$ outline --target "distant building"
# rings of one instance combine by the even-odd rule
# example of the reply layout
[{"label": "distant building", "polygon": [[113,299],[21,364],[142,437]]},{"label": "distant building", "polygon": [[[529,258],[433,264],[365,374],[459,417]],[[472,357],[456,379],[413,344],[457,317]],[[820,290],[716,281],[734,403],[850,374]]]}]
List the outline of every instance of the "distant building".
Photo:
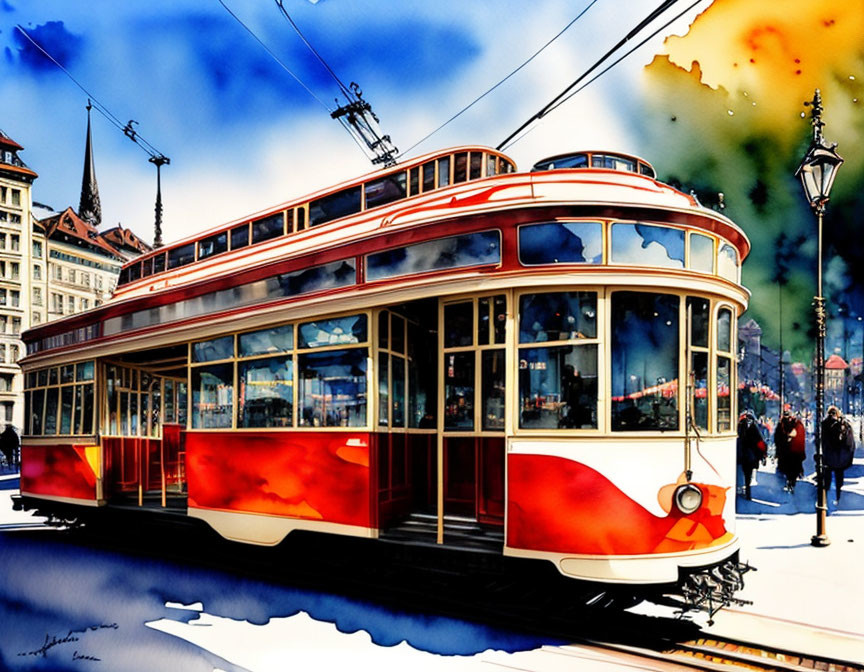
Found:
[{"label": "distant building", "polygon": [[0,426],[10,422],[20,429],[23,425],[23,381],[17,361],[24,353],[24,346],[19,334],[31,324],[31,303],[29,299],[32,290],[40,286],[31,280],[42,265],[42,255],[34,260],[34,254],[44,255],[45,249],[39,236],[34,236],[31,216],[32,200],[32,183],[39,176],[18,157],[23,147],[0,130]]},{"label": "distant building", "polygon": [[115,227],[102,231],[100,235],[104,241],[105,241],[118,251],[128,260],[150,251],[154,249],[138,237],[129,229],[125,229],[119,224]]},{"label": "distant building", "polygon": [[825,394],[827,404],[835,405],[845,411],[846,405],[846,377],[849,366],[842,357],[836,354],[832,354],[825,362]]}]

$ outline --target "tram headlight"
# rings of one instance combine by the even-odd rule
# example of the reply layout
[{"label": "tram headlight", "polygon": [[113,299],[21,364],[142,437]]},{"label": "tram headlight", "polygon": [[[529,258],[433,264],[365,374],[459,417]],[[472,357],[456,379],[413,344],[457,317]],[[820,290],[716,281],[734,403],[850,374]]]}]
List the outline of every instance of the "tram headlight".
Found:
[{"label": "tram headlight", "polygon": [[676,490],[674,496],[674,500],[680,511],[687,515],[691,514],[701,507],[703,497],[701,489],[690,483],[679,486]]}]

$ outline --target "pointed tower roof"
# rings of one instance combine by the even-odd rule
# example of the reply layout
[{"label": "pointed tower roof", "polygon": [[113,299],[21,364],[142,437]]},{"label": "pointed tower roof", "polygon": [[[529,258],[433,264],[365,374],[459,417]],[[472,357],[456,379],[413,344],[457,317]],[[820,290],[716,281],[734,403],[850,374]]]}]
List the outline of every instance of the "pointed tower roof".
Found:
[{"label": "pointed tower roof", "polygon": [[90,117],[90,111],[92,106],[88,100],[87,111],[87,132],[80,202],[79,207],[79,217],[96,227],[101,223],[101,206],[96,178],[92,147],[92,139]]}]

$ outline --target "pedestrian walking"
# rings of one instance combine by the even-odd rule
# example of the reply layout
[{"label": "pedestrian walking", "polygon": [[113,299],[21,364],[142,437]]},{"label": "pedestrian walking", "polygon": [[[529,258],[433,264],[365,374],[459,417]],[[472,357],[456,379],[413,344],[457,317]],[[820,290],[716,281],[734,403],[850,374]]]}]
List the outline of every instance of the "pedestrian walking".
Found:
[{"label": "pedestrian walking", "polygon": [[854,432],[849,422],[835,405],[828,408],[827,416],[822,423],[823,473],[823,485],[826,494],[830,488],[833,473],[836,495],[833,504],[839,504],[844,478],[844,471],[852,465],[855,449]]},{"label": "pedestrian walking", "polygon": [[8,424],[0,435],[0,448],[7,465],[11,468],[17,467],[18,459],[20,448],[20,439],[13,425]]},{"label": "pedestrian walking", "polygon": [[738,462],[743,472],[745,487],[745,497],[751,500],[751,482],[753,473],[760,461],[764,464],[766,459],[767,447],[762,437],[755,417],[749,410],[740,415],[738,424],[736,449]]},{"label": "pedestrian walking", "polygon": [[785,490],[793,493],[798,478],[803,476],[803,463],[806,457],[805,444],[805,429],[802,422],[788,410],[784,410],[775,430],[774,441],[779,472],[785,476],[786,480]]}]

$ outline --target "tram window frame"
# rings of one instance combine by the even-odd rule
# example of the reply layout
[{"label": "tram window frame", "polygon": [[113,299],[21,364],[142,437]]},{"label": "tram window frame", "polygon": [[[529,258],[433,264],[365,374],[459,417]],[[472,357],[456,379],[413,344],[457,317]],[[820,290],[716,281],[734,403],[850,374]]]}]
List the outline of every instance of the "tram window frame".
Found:
[{"label": "tram window frame", "polygon": [[[528,434],[550,433],[597,433],[602,426],[603,408],[601,401],[605,375],[603,371],[602,338],[604,331],[603,317],[605,310],[603,290],[597,287],[570,287],[532,288],[517,292],[515,298],[516,386],[511,399],[515,399],[514,425],[518,432]],[[522,328],[527,297],[553,296],[576,295],[578,310],[587,310],[586,318],[593,321],[593,332],[589,329],[587,334],[580,330],[565,332],[559,329],[556,338],[551,338],[540,324],[544,337],[526,338],[530,332]],[[547,395],[535,394],[531,371],[547,371],[548,361],[534,358],[549,357],[549,353],[556,357],[562,355],[571,359],[559,359],[552,385],[558,384],[557,391],[551,393],[559,398],[552,401],[554,412],[566,410],[566,414],[558,416],[538,416],[538,422],[526,422],[525,411],[530,407],[531,399]],[[565,397],[578,393],[580,398],[590,397],[593,390],[593,403],[581,404],[577,407],[563,401]],[[565,390],[563,384],[568,381],[564,374],[572,366],[574,382],[577,376],[580,382]],[[539,380],[537,391],[548,383]],[[585,418],[586,405],[589,416],[587,423]],[[587,371],[588,376],[582,377],[581,372]],[[595,316],[590,317],[592,309]]]},{"label": "tram window frame", "polygon": [[[402,170],[363,183],[363,211],[383,206],[408,197],[408,191],[406,171]],[[377,189],[381,191],[377,194],[373,191]]]},{"label": "tram window frame", "polygon": [[197,253],[197,260],[203,260],[223,253],[228,251],[228,231],[222,231],[200,239],[197,243],[198,250]]},{"label": "tram window frame", "polygon": [[[740,278],[741,266],[737,249],[729,242],[721,239],[717,247],[717,260],[716,269],[719,276],[736,284],[740,284]],[[731,255],[725,252],[728,250]],[[731,269],[731,273],[727,272]]]},{"label": "tram window frame", "polygon": [[251,241],[250,232],[250,223],[247,223],[234,227],[229,230],[229,234],[230,250],[240,249],[249,246]]},{"label": "tram window frame", "polygon": [[363,184],[357,184],[325,195],[309,202],[308,222],[310,229],[330,222],[362,212],[363,208]]},{"label": "tram window frame", "polygon": [[[609,252],[608,261],[609,265],[632,266],[645,266],[678,270],[686,268],[686,255],[687,229],[680,227],[672,226],[668,224],[644,221],[624,221],[618,220],[611,223],[608,234],[608,248]],[[680,265],[677,257],[670,257],[669,252],[677,252],[678,250],[669,250],[665,243],[659,241],[647,241],[648,245],[657,242],[664,251],[656,253],[662,254],[665,251],[668,262],[654,258],[654,254],[649,255],[645,252],[647,249],[644,236],[640,245],[641,252],[633,254],[631,249],[619,250],[616,256],[616,231],[623,232],[626,228],[630,227],[636,235],[642,237],[638,230],[639,226],[680,233]],[[620,254],[631,253],[624,259],[615,258]]]},{"label": "tram window frame", "polygon": [[[690,324],[689,330],[690,338],[689,347],[690,361],[686,362],[688,377],[684,384],[689,386],[689,373],[697,371],[696,360],[704,362],[705,383],[704,408],[699,396],[698,377],[694,375],[694,384],[692,406],[692,412],[693,420],[697,427],[707,432],[710,431],[710,425],[714,404],[711,391],[711,346],[713,333],[712,324],[712,302],[704,297],[687,295],[684,303],[685,321],[689,314]],[[697,316],[696,307],[697,302],[704,304],[704,341],[696,336],[700,318]]]},{"label": "tram window frame", "polygon": [[[439,304],[439,349],[440,353],[438,401],[443,429],[447,436],[500,436],[507,426],[507,412],[510,402],[506,388],[507,351],[506,342],[506,320],[509,298],[507,293],[499,291],[446,300]],[[455,340],[447,341],[447,334],[450,329],[447,316],[449,307],[451,315],[459,313],[458,306],[470,306],[471,315],[470,328],[470,341],[465,334]],[[480,328],[484,321],[480,310],[486,310],[490,320],[495,321],[497,312],[501,305],[497,300],[502,300],[505,329],[502,341],[500,332],[491,325],[485,329]],[[464,397],[465,403],[455,401],[455,406],[465,408],[467,412],[457,416],[447,410],[454,405],[448,396],[448,391],[457,388],[470,388],[469,397]],[[504,365],[499,372],[491,372],[485,364],[499,355],[503,357]],[[456,377],[456,365],[469,367],[463,385]],[[498,390],[494,396],[484,394],[493,389]],[[490,377],[490,372],[500,376],[497,380]],[[454,383],[448,383],[448,378],[453,379]]]},{"label": "tram window frame", "polygon": [[[737,379],[736,381],[737,368],[734,364],[734,349],[737,342],[736,323],[736,312],[733,306],[725,303],[721,303],[716,306],[713,323],[715,335],[712,341],[715,349],[716,383],[714,387],[714,393],[716,400],[715,420],[717,433],[732,432],[735,428]],[[724,376],[728,395],[722,395],[723,382],[720,375],[723,370],[729,372]],[[728,324],[722,324],[724,314],[728,319]],[[728,403],[721,404],[721,398],[728,398]],[[727,338],[729,343],[723,343]]]},{"label": "tram window frame", "polygon": [[[28,372],[25,379],[26,385],[24,392],[25,408],[25,425],[22,429],[26,436],[37,437],[47,436],[66,437],[91,437],[96,434],[97,408],[95,393],[95,361],[91,359],[59,366],[64,375],[57,375],[58,367],[48,367]],[[53,396],[54,411],[52,424],[53,431],[48,432],[48,406]],[[68,414],[63,408],[68,404]]]},{"label": "tram window frame", "polygon": [[[540,266],[560,264],[604,265],[606,258],[608,231],[607,222],[603,220],[551,220],[524,224],[517,226],[517,242],[519,263],[523,266]],[[554,257],[552,261],[523,259],[523,252],[528,246],[528,237],[532,229],[539,231],[541,227],[548,227],[555,226],[566,228],[571,226],[575,229],[582,227],[596,228],[599,232],[599,254],[594,256],[589,259],[584,257],[585,251],[583,245],[583,261],[568,259],[561,261]],[[545,245],[540,247],[544,250],[548,249],[552,252],[561,249],[560,245],[556,246]],[[580,243],[585,242],[577,230],[570,230],[571,236],[579,238]]]},{"label": "tram window frame", "polygon": [[186,244],[178,246],[168,250],[167,270],[173,270],[190,264],[195,262],[196,246],[196,242],[191,242]]},{"label": "tram window frame", "polygon": [[251,245],[256,245],[285,235],[285,225],[286,215],[284,210],[280,212],[256,219],[250,222],[251,234]]},{"label": "tram window frame", "polygon": [[409,412],[412,407],[411,398],[413,391],[410,379],[410,371],[414,361],[408,349],[410,320],[400,313],[385,308],[378,311],[377,322],[377,357],[378,365],[377,374],[378,382],[376,389],[378,396],[376,407],[378,429],[404,431],[412,427],[413,422]]},{"label": "tram window frame", "polygon": [[[686,267],[691,270],[711,275],[715,274],[717,254],[717,242],[714,237],[701,232],[689,231],[687,239],[688,246],[687,249],[687,263]],[[704,266],[700,266],[695,263],[693,248],[694,248],[694,240],[703,239],[710,242],[711,248],[707,258],[710,260],[710,269],[706,269]]]},{"label": "tram window frame", "polygon": [[156,274],[166,271],[167,256],[164,252],[153,256],[153,273]]}]

